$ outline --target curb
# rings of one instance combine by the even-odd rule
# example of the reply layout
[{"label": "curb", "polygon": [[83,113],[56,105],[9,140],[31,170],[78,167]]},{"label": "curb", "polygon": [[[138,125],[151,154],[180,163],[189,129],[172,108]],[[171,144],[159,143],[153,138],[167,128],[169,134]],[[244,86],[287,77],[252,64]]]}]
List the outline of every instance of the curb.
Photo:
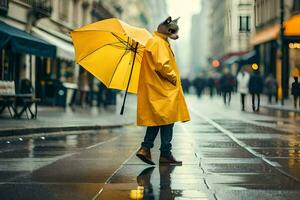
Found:
[{"label": "curb", "polygon": [[59,132],[76,131],[94,130],[109,129],[120,128],[126,126],[134,124],[135,123],[125,123],[127,124],[110,125],[106,125],[100,126],[102,125],[81,126],[60,127],[48,127],[28,128],[22,128],[14,129],[0,130],[0,138],[2,137],[6,137],[17,136],[34,134],[47,133]]},{"label": "curb", "polygon": [[262,108],[272,109],[273,110],[277,110],[291,112],[300,113],[300,110],[291,109],[280,107],[276,107],[265,105],[261,105]]}]

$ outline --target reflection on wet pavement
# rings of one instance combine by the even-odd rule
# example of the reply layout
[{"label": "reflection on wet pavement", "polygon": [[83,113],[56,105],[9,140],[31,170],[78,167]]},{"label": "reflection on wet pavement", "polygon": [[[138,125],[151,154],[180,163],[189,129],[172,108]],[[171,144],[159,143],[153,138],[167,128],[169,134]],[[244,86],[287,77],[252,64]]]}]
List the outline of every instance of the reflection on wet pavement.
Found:
[{"label": "reflection on wet pavement", "polygon": [[[232,113],[228,111],[227,116],[219,114],[222,110],[216,106],[216,110],[205,111],[204,107],[193,109],[192,116],[193,122],[176,125],[174,130],[173,149],[173,155],[184,162],[182,166],[157,165],[150,167],[139,160],[134,154],[138,148],[144,135],[144,129],[133,126],[110,130],[77,132],[66,134],[35,136],[20,139],[0,140],[0,199],[44,199],[48,200],[64,199],[80,200],[93,199],[115,200],[130,199],[157,199],[161,200],[178,199],[220,199],[224,200],[243,199],[281,199],[296,200],[300,199],[300,135],[292,129],[283,130],[268,126],[261,125],[256,123],[274,124],[275,120],[271,121],[259,116],[251,116],[254,120],[249,122],[230,117]],[[159,137],[152,152],[153,160],[158,164],[159,154],[158,148],[160,143]],[[198,115],[198,110],[204,111]],[[242,112],[242,116],[249,115]],[[206,116],[209,120],[202,116]]]}]

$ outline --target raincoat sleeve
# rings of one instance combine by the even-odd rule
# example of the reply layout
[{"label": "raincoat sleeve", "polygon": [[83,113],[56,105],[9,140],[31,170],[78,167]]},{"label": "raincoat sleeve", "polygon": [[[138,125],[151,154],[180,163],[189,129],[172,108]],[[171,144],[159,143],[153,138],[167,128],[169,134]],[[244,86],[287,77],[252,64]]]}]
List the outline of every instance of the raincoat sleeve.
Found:
[{"label": "raincoat sleeve", "polygon": [[162,44],[161,45],[159,41],[155,41],[151,40],[152,41],[149,41],[146,47],[146,50],[150,52],[153,58],[153,60],[155,63],[155,71],[161,76],[166,79],[173,84],[176,85],[176,82],[177,78],[176,73],[172,68],[170,65],[170,60],[169,55],[168,48],[166,45]]}]

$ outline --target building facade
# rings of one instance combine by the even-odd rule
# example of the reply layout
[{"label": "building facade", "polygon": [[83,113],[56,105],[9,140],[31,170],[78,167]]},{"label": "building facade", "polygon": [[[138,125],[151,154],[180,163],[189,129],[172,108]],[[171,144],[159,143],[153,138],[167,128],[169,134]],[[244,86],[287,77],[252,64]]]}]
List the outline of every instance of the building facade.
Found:
[{"label": "building facade", "polygon": [[225,51],[224,42],[225,32],[224,28],[225,22],[224,15],[225,17],[225,1],[214,0],[210,0],[212,1],[209,1],[209,8],[208,6],[209,12],[209,28],[210,26],[209,33],[209,40],[210,44],[209,49],[209,58],[212,59],[218,59],[222,57],[224,55]]},{"label": "building facade", "polygon": [[252,49],[251,48],[249,41],[252,31],[254,31],[254,5],[252,0],[227,0],[225,4],[225,14],[226,12],[225,19],[224,48],[225,54],[228,54],[238,52],[246,52]]},{"label": "building facade", "polygon": [[[259,58],[259,64],[261,72],[264,75],[272,74],[276,77],[279,84],[279,95],[281,96],[288,97],[289,93],[289,88],[292,77],[292,72],[299,69],[300,66],[299,59],[300,54],[297,45],[300,41],[300,31],[290,31],[289,24],[296,23],[291,26],[296,30],[300,23],[299,13],[300,7],[299,9],[300,0],[283,0],[283,6],[281,7],[281,0],[255,0],[255,26],[256,32],[250,40],[252,46],[255,48]],[[284,29],[283,42],[281,42],[280,33],[281,23],[281,10],[283,10],[284,16],[283,16],[285,31]],[[284,66],[282,66],[281,61],[283,59]],[[282,55],[281,46],[283,47],[283,53]]]},{"label": "building facade", "polygon": [[207,70],[208,65],[209,66],[208,62],[209,48],[209,13],[210,15],[209,9],[205,9],[209,6],[209,1],[201,1],[201,9],[200,13],[193,15],[192,18],[191,32],[190,41],[191,50],[190,55],[190,62],[194,72],[198,73],[203,70]]},{"label": "building facade", "polygon": [[238,61],[243,60],[242,56],[249,57],[253,57],[252,47],[249,41],[252,34],[255,30],[254,3],[252,0],[232,0],[216,1],[212,0],[214,1],[209,1],[210,6],[209,7],[209,37],[210,49],[208,57],[210,61],[214,60],[218,60],[223,67],[229,67],[233,74],[237,72],[239,66]]},{"label": "building facade", "polygon": [[[74,49],[69,34],[71,30],[89,23],[108,18],[115,17],[119,18],[130,24],[148,28],[153,27],[153,17],[154,13],[151,13],[149,7],[151,7],[150,1],[126,0],[122,1],[112,0],[103,1],[97,0],[46,0],[42,1],[36,0],[0,0],[0,20],[10,26],[29,33],[34,37],[39,38],[56,47],[56,54],[53,58],[20,53],[8,62],[11,63],[14,59],[18,63],[7,64],[9,59],[3,59],[11,56],[9,49],[1,49],[1,62],[0,71],[1,79],[7,79],[9,71],[17,70],[13,79],[17,82],[22,79],[31,79],[33,85],[36,91],[36,95],[41,98],[43,103],[53,105],[64,105],[70,100],[72,91],[77,89],[79,75],[79,71],[83,69],[75,63]],[[91,89],[96,88],[96,82],[90,74],[90,81]],[[68,99],[62,103],[62,99]]]}]

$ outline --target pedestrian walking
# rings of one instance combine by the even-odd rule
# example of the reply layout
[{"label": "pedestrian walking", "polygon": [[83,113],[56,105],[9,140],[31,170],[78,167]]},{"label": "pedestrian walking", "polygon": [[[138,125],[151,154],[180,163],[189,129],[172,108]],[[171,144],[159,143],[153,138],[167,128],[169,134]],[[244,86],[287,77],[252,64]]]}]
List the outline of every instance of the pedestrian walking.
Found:
[{"label": "pedestrian walking", "polygon": [[186,92],[188,95],[189,91],[190,85],[191,84],[189,79],[187,78],[182,78],[181,83],[182,83],[182,87],[185,94]]},{"label": "pedestrian walking", "polygon": [[[260,94],[262,93],[263,89],[263,80],[259,72],[259,70],[254,70],[250,77],[249,84],[249,91],[252,96],[252,107],[253,111],[257,111],[258,112],[260,108]],[[257,107],[255,104],[255,97],[257,97]]]},{"label": "pedestrian walking", "polygon": [[220,96],[222,96],[221,87],[220,83],[221,77],[218,75],[217,75],[214,77],[214,81],[217,95]]},{"label": "pedestrian walking", "polygon": [[108,90],[106,86],[101,82],[99,81],[97,85],[98,86],[97,101],[97,106],[99,107],[103,106],[104,108],[106,107],[107,97],[107,90]]},{"label": "pedestrian walking", "polygon": [[178,39],[178,30],[177,19],[173,20],[169,17],[159,25],[153,37],[147,43],[144,52],[140,73],[138,89],[137,124],[141,126],[147,126],[146,134],[139,150],[137,151],[136,156],[146,163],[153,165],[156,164],[152,161],[150,149],[154,146],[154,141],[159,131],[161,138],[160,155],[159,164],[173,164],[180,165],[183,163],[175,159],[171,152],[172,146],[171,142],[173,137],[173,127],[175,122],[180,121],[184,122],[190,120],[190,117],[184,97],[180,79],[180,75],[178,69],[168,38],[174,39],[174,40]]},{"label": "pedestrian walking", "polygon": [[240,72],[238,73],[237,78],[237,89],[238,93],[240,93],[241,102],[242,110],[243,112],[245,109],[245,99],[248,92],[249,91],[248,88],[250,76],[246,70],[244,69],[246,68],[242,68]]},{"label": "pedestrian walking", "polygon": [[211,98],[212,98],[214,94],[214,90],[215,84],[214,80],[212,76],[210,76],[208,77],[206,82],[208,82],[206,84],[209,90],[209,94]]},{"label": "pedestrian walking", "polygon": [[202,95],[203,91],[205,87],[205,81],[204,77],[200,76],[199,76],[195,78],[193,82],[193,84],[196,90],[196,94],[199,99]]},{"label": "pedestrian walking", "polygon": [[224,72],[223,76],[221,77],[220,82],[221,91],[223,96],[223,100],[225,105],[230,105],[231,99],[231,94],[233,90],[235,84],[235,80],[233,76],[229,71],[230,70],[225,69]]},{"label": "pedestrian walking", "polygon": [[86,97],[88,92],[90,89],[88,75],[87,71],[83,70],[81,70],[81,72],[79,76],[79,83],[80,99],[80,104],[83,109],[84,106],[86,101]]},{"label": "pedestrian walking", "polygon": [[272,102],[273,96],[275,99],[276,104],[278,101],[277,92],[278,88],[278,84],[277,81],[272,74],[269,74],[267,78],[266,79],[264,86],[265,86],[265,93],[266,93],[268,97],[268,101],[270,105]]},{"label": "pedestrian walking", "polygon": [[300,107],[300,83],[298,81],[298,77],[294,77],[294,82],[292,84],[292,94],[294,98],[294,107],[297,108],[297,104],[299,100],[299,109]]}]

